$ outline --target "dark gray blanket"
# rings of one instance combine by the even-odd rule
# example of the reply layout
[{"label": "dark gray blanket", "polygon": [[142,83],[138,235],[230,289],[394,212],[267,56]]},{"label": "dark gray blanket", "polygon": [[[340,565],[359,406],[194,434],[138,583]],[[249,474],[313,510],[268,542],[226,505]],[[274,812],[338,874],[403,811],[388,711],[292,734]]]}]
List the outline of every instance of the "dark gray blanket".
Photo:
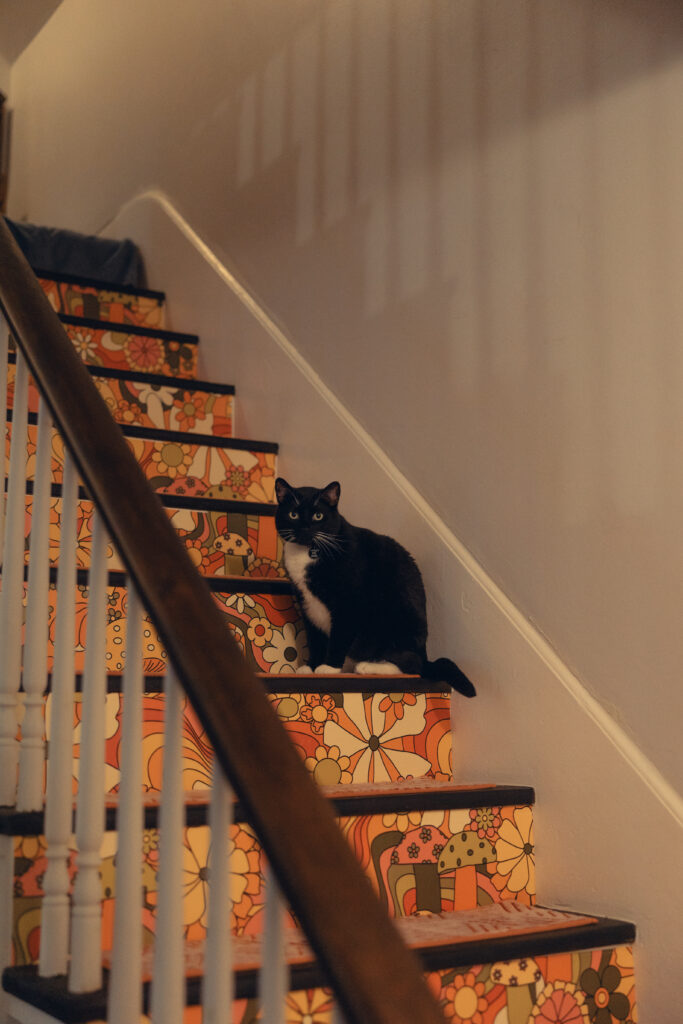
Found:
[{"label": "dark gray blanket", "polygon": [[137,246],[129,239],[118,241],[78,233],[69,230],[43,227],[25,223],[14,222],[6,218],[6,224],[34,270],[64,273],[94,279],[104,283],[145,287],[143,260]]}]

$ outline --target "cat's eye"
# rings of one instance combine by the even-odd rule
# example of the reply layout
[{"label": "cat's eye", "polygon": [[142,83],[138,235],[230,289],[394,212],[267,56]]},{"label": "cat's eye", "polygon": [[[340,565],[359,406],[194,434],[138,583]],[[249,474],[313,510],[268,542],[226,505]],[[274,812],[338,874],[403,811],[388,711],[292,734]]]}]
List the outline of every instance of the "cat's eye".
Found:
[{"label": "cat's eye", "polygon": [[324,517],[322,512],[314,512],[311,518],[315,521],[321,521]]},{"label": "cat's eye", "polygon": [[289,512],[289,518],[293,520],[297,520],[299,517],[299,513],[293,510]]}]

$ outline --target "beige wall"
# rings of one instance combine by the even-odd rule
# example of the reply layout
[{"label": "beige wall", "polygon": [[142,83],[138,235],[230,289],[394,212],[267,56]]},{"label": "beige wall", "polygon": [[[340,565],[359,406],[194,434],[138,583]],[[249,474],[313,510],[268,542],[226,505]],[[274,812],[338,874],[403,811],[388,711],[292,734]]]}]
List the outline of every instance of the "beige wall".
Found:
[{"label": "beige wall", "polygon": [[93,231],[142,185],[159,184],[270,307],[312,363],[474,554],[673,783],[681,780],[681,747],[674,725],[683,711],[681,601],[683,594],[683,360],[681,356],[683,228],[683,12],[678,1],[595,0],[290,2],[172,4],[67,0],[15,66],[16,115],[11,207],[13,215]]},{"label": "beige wall", "polygon": [[[678,281],[683,259],[683,9],[677,0],[275,0],[225,2],[66,0],[15,66],[12,94],[16,109],[11,214],[42,222],[95,231],[142,187],[161,186],[194,227],[264,302],[314,368],[623,730],[665,780],[681,785],[683,535],[683,292]],[[436,557],[411,533],[432,590],[438,647],[461,657],[483,690],[497,699],[478,706],[493,716],[525,692],[523,658],[507,664],[471,640],[461,602],[444,609],[441,595],[450,592]],[[571,715],[550,695],[528,708],[529,732],[490,752],[489,764],[507,763],[542,790]],[[600,789],[600,748],[585,756],[593,774],[562,760],[564,778],[579,787]],[[345,507],[381,530],[383,511],[352,492]],[[315,479],[333,477],[344,453],[331,450]],[[485,736],[476,704],[463,713],[473,734]],[[629,810],[629,796],[607,818],[616,831]],[[480,772],[488,753],[480,745],[471,757]]]}]

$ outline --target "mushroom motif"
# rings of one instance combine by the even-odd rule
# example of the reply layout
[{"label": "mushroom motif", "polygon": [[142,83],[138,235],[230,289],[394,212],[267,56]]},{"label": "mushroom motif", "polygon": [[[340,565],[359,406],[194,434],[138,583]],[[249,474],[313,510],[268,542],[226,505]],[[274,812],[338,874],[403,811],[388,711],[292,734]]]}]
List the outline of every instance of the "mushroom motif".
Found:
[{"label": "mushroom motif", "polygon": [[405,833],[399,844],[387,852],[389,863],[386,872],[387,887],[391,895],[396,915],[403,916],[428,912],[439,913],[442,909],[441,890],[437,865],[437,861],[447,840],[445,835],[438,828],[423,823]]},{"label": "mushroom motif", "polygon": [[446,841],[438,863],[438,872],[441,877],[443,886],[443,876],[453,874],[453,909],[474,909],[477,905],[477,870],[486,870],[487,866],[496,861],[496,848],[487,838],[480,838],[475,831],[461,831]]},{"label": "mushroom motif", "polygon": [[507,988],[507,1003],[508,1015],[510,1022],[527,1022],[537,997],[537,989],[543,982],[542,973],[537,963],[533,958],[528,957],[516,960],[495,962],[491,968],[490,978],[493,983],[502,985]]},{"label": "mushroom motif", "polygon": [[240,575],[247,567],[249,563],[254,557],[254,551],[245,538],[239,534],[225,531],[216,538],[213,544],[214,550],[221,553],[225,559],[227,575]]}]

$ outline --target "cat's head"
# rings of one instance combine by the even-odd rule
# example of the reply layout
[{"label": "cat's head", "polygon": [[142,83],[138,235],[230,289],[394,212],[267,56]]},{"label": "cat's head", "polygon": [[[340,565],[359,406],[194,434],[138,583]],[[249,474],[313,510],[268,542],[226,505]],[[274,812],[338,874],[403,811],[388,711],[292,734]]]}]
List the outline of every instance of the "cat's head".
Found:
[{"label": "cat's head", "polygon": [[332,547],[341,524],[341,517],[338,511],[338,505],[340,494],[340,484],[335,481],[320,489],[309,487],[293,488],[284,478],[276,478],[275,487],[278,508],[276,514],[276,528],[284,540],[309,547],[314,544],[321,548]]}]

